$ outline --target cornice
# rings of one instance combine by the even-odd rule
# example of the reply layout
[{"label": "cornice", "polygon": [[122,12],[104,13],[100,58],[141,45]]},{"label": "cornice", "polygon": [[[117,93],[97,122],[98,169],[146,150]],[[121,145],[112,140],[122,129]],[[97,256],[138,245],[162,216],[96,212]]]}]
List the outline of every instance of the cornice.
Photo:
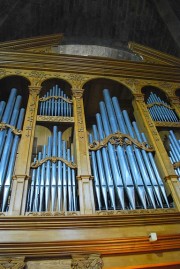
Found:
[{"label": "cornice", "polygon": [[64,241],[38,242],[4,243],[0,243],[0,255],[22,255],[27,257],[60,256],[69,256],[75,254],[84,254],[95,253],[103,255],[114,255],[118,254],[121,255],[147,253],[153,253],[170,251],[179,250],[180,244],[180,235],[174,234],[167,235],[162,235],[158,236],[158,240],[154,242],[149,242],[149,238],[144,236],[138,237],[118,238],[114,239],[88,240],[74,240]]},{"label": "cornice", "polygon": [[163,65],[147,63],[143,62],[120,61],[111,59],[107,59],[95,57],[73,56],[64,55],[48,54],[32,53],[28,52],[12,51],[0,51],[0,68],[9,68],[31,70],[39,70],[46,71],[74,73],[85,74],[90,74],[98,76],[130,77],[153,80],[159,80],[176,82],[180,82],[180,77],[179,75],[180,71],[179,67]]},{"label": "cornice", "polygon": [[43,47],[59,45],[63,37],[63,34],[53,34],[51,35],[39,36],[31,38],[27,38],[16,40],[9,41],[5,42],[0,42],[0,50],[25,50],[38,48]]},{"label": "cornice", "polygon": [[152,48],[147,47],[140,44],[138,44],[134,42],[129,42],[128,45],[131,50],[136,53],[137,53],[143,57],[145,62],[147,61],[148,62],[157,63],[165,65],[180,66],[180,59],[171,55],[158,51]]},{"label": "cornice", "polygon": [[158,212],[154,214],[152,213],[145,213],[145,212],[141,214],[137,212],[136,214],[128,213],[129,214],[105,215],[98,215],[76,216],[24,216],[13,217],[3,216],[0,217],[0,230],[24,230],[57,229],[65,229],[92,228],[96,227],[97,228],[122,227],[145,226],[151,225],[180,224],[180,213],[175,211],[175,212],[168,213],[166,209],[164,213],[156,211]]}]

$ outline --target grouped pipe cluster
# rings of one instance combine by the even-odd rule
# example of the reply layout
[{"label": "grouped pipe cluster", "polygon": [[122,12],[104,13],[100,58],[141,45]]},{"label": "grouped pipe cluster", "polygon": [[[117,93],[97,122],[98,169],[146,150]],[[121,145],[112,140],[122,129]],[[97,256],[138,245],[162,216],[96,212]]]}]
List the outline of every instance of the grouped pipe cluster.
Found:
[{"label": "grouped pipe cluster", "polygon": [[[2,212],[7,211],[8,209],[8,198],[10,194],[11,185],[13,172],[17,151],[18,146],[20,138],[20,135],[18,134],[18,130],[21,130],[23,123],[24,115],[25,111],[24,108],[20,108],[22,98],[19,94],[17,97],[17,89],[13,88],[10,93],[7,103],[3,101],[0,102],[0,123],[5,127],[0,129],[0,208]],[[17,129],[16,133],[13,132],[13,129]]]},{"label": "grouped pipe cluster", "polygon": [[39,113],[40,115],[51,116],[64,116],[71,117],[72,115],[72,102],[62,90],[61,90],[58,85],[54,86],[38,101],[40,102]]},{"label": "grouped pipe cluster", "polygon": [[[156,121],[162,121],[173,122],[177,122],[179,121],[177,116],[175,112],[170,108],[169,104],[168,104],[162,100],[160,100],[162,99],[155,94],[156,93],[151,92],[147,100],[148,109],[153,120]],[[151,105],[152,103],[152,106],[150,106]]]},{"label": "grouped pipe cluster", "polygon": [[[180,161],[180,140],[177,139],[173,131],[171,130],[170,130],[169,134],[168,138],[169,136],[169,143],[170,141],[169,145],[170,149],[169,151],[170,159],[173,164],[179,163]],[[180,167],[175,165],[175,171],[179,178],[179,182],[180,180]]]},{"label": "grouped pipe cluster", "polygon": [[[140,149],[133,144],[131,145],[114,145],[108,142],[107,145],[95,151],[90,151],[93,176],[94,176],[94,186],[96,197],[98,210],[107,209],[122,209],[153,208],[158,208],[169,207],[169,205],[164,186],[158,171],[152,152],[148,152],[144,149]],[[98,124],[92,126],[93,133],[89,135],[89,141],[92,145],[94,140],[100,142],[110,135],[119,132],[130,135],[132,138],[136,138],[140,142],[146,141],[145,135],[139,131],[136,122],[131,123],[128,114],[126,110],[121,111],[118,101],[116,97],[111,98],[108,89],[103,89],[104,102],[99,102],[100,112],[96,114],[96,123]]]},{"label": "grouped pipe cluster", "polygon": [[52,136],[48,137],[48,144],[43,146],[43,151],[38,153],[38,157],[34,159],[31,170],[32,176],[31,184],[29,188],[28,198],[27,203],[27,211],[39,212],[44,211],[75,211],[78,209],[77,204],[77,196],[76,173],[75,168],[70,167],[68,163],[73,165],[73,156],[71,155],[71,151],[67,147],[67,142],[62,140],[62,133],[58,131],[57,126],[54,126]]}]

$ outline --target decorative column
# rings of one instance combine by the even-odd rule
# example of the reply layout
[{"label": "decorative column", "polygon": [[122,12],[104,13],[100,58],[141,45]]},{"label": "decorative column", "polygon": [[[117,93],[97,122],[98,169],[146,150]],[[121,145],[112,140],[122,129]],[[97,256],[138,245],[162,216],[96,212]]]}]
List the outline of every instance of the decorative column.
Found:
[{"label": "decorative column", "polygon": [[18,154],[15,167],[15,174],[13,184],[10,204],[9,213],[11,215],[15,215],[24,214],[25,210],[26,199],[27,193],[29,174],[31,159],[32,151],[34,136],[36,121],[37,112],[38,106],[38,95],[40,91],[40,87],[34,86],[29,86],[29,96],[24,123],[23,128],[22,136],[20,142],[18,150]]},{"label": "decorative column", "polygon": [[74,269],[86,269],[84,268],[91,269],[100,269],[104,266],[103,265],[102,259],[101,259],[99,254],[92,254],[88,255],[72,255],[72,263],[71,268]]},{"label": "decorative column", "polygon": [[148,137],[152,143],[156,153],[155,157],[161,173],[164,177],[164,179],[171,194],[178,210],[180,210],[180,183],[176,174],[170,161],[167,153],[165,149],[162,141],[157,130],[155,125],[144,102],[144,95],[142,94],[134,94],[135,99],[133,101],[134,113],[142,130],[146,130],[146,135],[147,133]]},{"label": "decorative column", "polygon": [[179,118],[180,120],[180,99],[176,96],[169,96],[169,100],[172,107],[173,109],[174,107],[175,111]]},{"label": "decorative column", "polygon": [[24,258],[25,257],[0,257],[0,269],[23,269],[25,267]]},{"label": "decorative column", "polygon": [[90,165],[88,146],[88,142],[87,138],[84,112],[83,97],[82,99],[84,89],[73,88],[72,90],[73,96],[74,111],[75,125],[75,136],[77,156],[78,174],[77,178],[79,182],[78,181],[79,194],[80,204],[80,208],[81,214],[92,214],[95,210],[93,191],[92,179]]}]

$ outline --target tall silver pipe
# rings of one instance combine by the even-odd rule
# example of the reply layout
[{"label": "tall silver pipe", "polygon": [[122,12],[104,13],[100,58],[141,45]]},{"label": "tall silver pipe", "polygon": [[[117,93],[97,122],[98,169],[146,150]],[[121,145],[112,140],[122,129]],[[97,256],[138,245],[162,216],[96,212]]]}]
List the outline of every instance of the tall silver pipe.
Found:
[{"label": "tall silver pipe", "polygon": [[[52,163],[52,167],[51,182],[51,211],[55,211],[56,201],[56,195],[57,197],[56,188],[56,163]],[[53,133],[52,150],[52,154],[55,158],[57,155],[57,126],[54,126],[53,129]]]},{"label": "tall silver pipe", "polygon": [[[110,183],[112,186],[115,185],[115,187],[120,205],[121,205],[122,209],[125,209],[124,190],[123,184],[118,165],[117,160],[115,153],[114,147],[109,142],[107,146],[108,151],[107,152],[109,156],[109,160],[111,168],[112,178],[113,178],[112,183]],[[110,126],[109,125],[108,118],[104,102],[100,102],[99,104],[100,108],[101,116],[102,114],[102,119],[105,135],[107,136],[111,134]]]},{"label": "tall silver pipe", "polygon": [[[124,149],[120,146],[117,146],[117,154],[119,166],[117,165],[118,170],[120,178],[120,180],[118,177],[118,181],[122,188],[124,184],[127,195],[129,200],[130,206],[133,209],[135,209],[135,195],[134,188],[132,180],[127,163],[127,160],[124,153]],[[109,92],[107,89],[103,89],[103,94],[108,114],[110,124],[111,128],[111,132],[115,133],[119,131],[118,123],[116,118],[116,114],[117,112],[117,115],[120,110],[120,108],[118,104],[117,98],[111,99]],[[120,175],[120,170],[121,172],[122,178]],[[123,129],[124,131],[124,127],[123,125]]]},{"label": "tall silver pipe", "polygon": [[[13,140],[14,135],[13,134],[10,128],[7,133],[7,135],[4,139],[2,155],[0,162],[0,168],[1,166],[0,173],[0,190],[1,188],[1,187],[4,183],[6,172],[8,164],[10,154]],[[10,121],[10,125],[15,126],[16,128],[16,123],[18,119],[19,110],[21,102],[22,97],[21,96],[17,96],[15,104],[13,110],[12,116]]]},{"label": "tall silver pipe", "polygon": [[6,104],[4,101],[1,101],[0,104],[0,120],[1,122],[2,115],[3,115]]},{"label": "tall silver pipe", "polygon": [[[146,167],[147,170],[152,184],[155,192],[156,194],[157,200],[160,206],[163,207],[161,196],[159,190],[159,186],[157,181],[156,178],[153,168],[151,165],[148,155],[148,153],[144,150],[142,148],[141,152],[143,156],[143,157]],[[143,141],[141,137],[141,135],[138,129],[136,122],[134,122],[132,123],[136,134],[136,136],[138,140],[138,141],[142,143]]]},{"label": "tall silver pipe", "polygon": [[[3,195],[2,211],[5,211],[7,204],[7,202],[11,186],[13,172],[16,156],[19,142],[20,138],[18,135],[15,135],[13,141],[11,152],[8,164],[7,172],[6,173],[4,186]],[[25,109],[22,108],[20,111],[17,125],[17,129],[20,130],[22,127],[24,117]]]},{"label": "tall silver pipe", "polygon": [[[64,211],[67,211],[67,168],[65,163],[63,163],[63,207]],[[62,141],[62,153],[63,159],[66,159],[66,141]]]},{"label": "tall silver pipe", "polygon": [[[61,100],[59,97],[58,102],[58,114],[56,115],[60,116],[61,108]],[[62,89],[58,88],[58,95],[60,98],[61,94],[61,90]]]},{"label": "tall silver pipe", "polygon": [[[102,150],[97,150],[96,153],[97,162],[98,166],[99,175],[101,184],[101,188],[104,202],[106,210],[108,209],[108,204],[107,191],[107,187],[106,178],[110,178],[111,176],[109,168],[109,162],[108,162],[106,154],[107,154],[106,151]],[[95,125],[93,125],[93,135],[95,140],[97,141],[99,140],[97,126]],[[114,199],[112,203],[116,203],[114,201]],[[111,197],[111,194],[110,195]]]},{"label": "tall silver pipe", "polygon": [[[141,155],[141,151],[135,146],[133,146],[133,148],[138,165],[140,169],[141,177],[142,175],[142,180],[143,180],[146,191],[148,194],[150,201],[150,205],[151,203],[153,207],[156,208],[156,205],[154,197],[152,185],[147,171],[146,168],[143,156]],[[127,111],[123,110],[123,114],[127,128],[127,129],[129,133],[132,138],[135,138],[134,132],[130,121],[128,116]]]},{"label": "tall silver pipe", "polygon": [[[57,165],[58,167],[58,180],[57,184],[58,196],[57,207],[59,211],[62,211],[63,209],[63,185],[62,180],[63,182],[62,175],[62,162],[60,161],[59,160]],[[58,132],[58,157],[62,157],[62,133],[60,132]]]},{"label": "tall silver pipe", "polygon": [[[109,146],[107,151],[107,149],[103,147],[102,150],[102,154],[103,158],[104,168],[106,176],[107,185],[109,192],[111,203],[111,207],[112,205],[113,209],[116,209],[115,192],[113,177],[112,169],[111,164],[111,159],[112,148],[110,148],[111,152],[110,153],[109,148]],[[102,126],[103,116],[101,112],[102,118],[98,112],[96,115],[96,116],[98,131],[100,139],[100,140],[104,139],[105,135],[104,136],[103,124]]]},{"label": "tall silver pipe", "polygon": [[[160,187],[162,195],[168,207],[169,207],[169,204],[166,193],[164,186],[164,185],[161,178],[155,162],[154,159],[154,158],[151,152],[148,152],[148,156],[152,167],[155,175],[156,177],[156,179]],[[142,140],[145,142],[147,142],[147,140],[144,133],[141,133]]]},{"label": "tall silver pipe", "polygon": [[[92,151],[91,154],[91,161],[93,173],[94,179],[94,187],[96,195],[98,207],[98,208],[100,211],[102,207],[101,202],[101,197],[100,186],[100,182],[98,172],[97,162],[96,159],[96,155],[94,151]],[[89,138],[89,142],[92,143],[93,141],[92,135],[90,133]],[[106,191],[106,185],[105,187],[105,193]]]},{"label": "tall silver pipe", "polygon": [[[126,146],[126,151],[128,162],[129,162],[129,166],[131,173],[135,186],[140,198],[142,204],[144,208],[147,208],[146,201],[146,193],[142,179],[133,151],[131,146]],[[113,102],[116,114],[117,121],[119,126],[119,129],[122,133],[127,134],[128,134],[123,116],[122,117],[122,113],[120,109],[120,106],[118,106],[118,102],[117,98],[113,97]]]},{"label": "tall silver pipe", "polygon": [[[77,198],[76,185],[75,170],[73,169],[71,169],[72,184],[73,199],[73,206],[72,210],[75,211],[77,211]],[[71,161],[74,162],[74,158],[75,157],[71,156]]]},{"label": "tall silver pipe", "polygon": [[[50,192],[51,186],[51,162],[48,160],[46,164],[46,168],[45,183],[45,211],[48,211],[50,207],[50,194],[51,190]],[[52,147],[52,137],[50,137],[52,136],[48,137],[47,156],[48,157],[52,156],[51,155]]]},{"label": "tall silver pipe", "polygon": [[[40,183],[39,194],[39,212],[43,211],[44,209],[44,202],[45,186],[45,165],[47,164],[43,163],[41,167]],[[42,158],[44,159],[46,156],[46,145],[43,146]]]},{"label": "tall silver pipe", "polygon": [[[68,210],[71,211],[73,210],[73,206],[72,208],[73,203],[73,199],[72,194],[73,196],[72,190],[71,173],[71,169],[68,165],[67,170],[67,180],[68,196]],[[71,159],[70,149],[67,149],[67,159],[70,163]]]},{"label": "tall silver pipe", "polygon": [[[41,167],[40,165],[37,169],[37,171],[35,181],[35,190],[34,197],[33,206],[33,210],[34,212],[38,212],[39,210],[39,195],[40,183]],[[38,160],[39,162],[42,158],[42,154],[40,151],[38,154]]]}]

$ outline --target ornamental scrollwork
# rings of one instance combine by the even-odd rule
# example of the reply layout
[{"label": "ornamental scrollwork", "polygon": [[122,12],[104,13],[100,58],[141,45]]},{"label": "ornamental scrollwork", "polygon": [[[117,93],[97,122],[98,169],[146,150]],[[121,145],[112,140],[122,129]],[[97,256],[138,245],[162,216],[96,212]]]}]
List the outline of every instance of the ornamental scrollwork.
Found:
[{"label": "ornamental scrollwork", "polygon": [[7,129],[5,128],[10,128],[11,129],[11,133],[12,132],[16,135],[21,135],[22,133],[22,131],[18,129],[17,129],[13,126],[6,123],[1,122],[0,125],[0,131]]},{"label": "ornamental scrollwork", "polygon": [[155,103],[147,104],[147,108],[150,108],[156,105],[159,106],[163,106],[169,109],[173,110],[173,108],[168,105],[167,105],[163,103],[153,102]]},{"label": "ornamental scrollwork", "polygon": [[48,161],[50,161],[54,163],[57,163],[55,162],[60,161],[64,163],[69,167],[75,169],[77,169],[77,165],[73,162],[70,162],[60,157],[57,157],[53,156],[51,157],[47,157],[39,161],[38,160],[34,162],[31,163],[31,168],[35,169],[42,165],[44,163]]},{"label": "ornamental scrollwork", "polygon": [[173,165],[175,169],[180,168],[180,161],[173,163]]},{"label": "ornamental scrollwork", "polygon": [[89,150],[94,151],[96,151],[104,147],[109,143],[116,146],[119,145],[121,146],[126,145],[126,146],[134,144],[137,147],[144,150],[149,152],[153,152],[155,150],[151,147],[153,146],[148,146],[147,142],[143,142],[141,143],[137,140],[131,137],[130,135],[121,133],[122,132],[117,132],[113,134],[111,134],[103,139],[104,140],[98,141],[94,140],[93,143],[89,144]]},{"label": "ornamental scrollwork", "polygon": [[62,99],[66,102],[69,103],[73,103],[73,101],[71,99],[60,96],[47,96],[49,97],[45,97],[39,98],[39,101],[44,102],[48,100],[53,98],[57,100],[58,99]]}]

